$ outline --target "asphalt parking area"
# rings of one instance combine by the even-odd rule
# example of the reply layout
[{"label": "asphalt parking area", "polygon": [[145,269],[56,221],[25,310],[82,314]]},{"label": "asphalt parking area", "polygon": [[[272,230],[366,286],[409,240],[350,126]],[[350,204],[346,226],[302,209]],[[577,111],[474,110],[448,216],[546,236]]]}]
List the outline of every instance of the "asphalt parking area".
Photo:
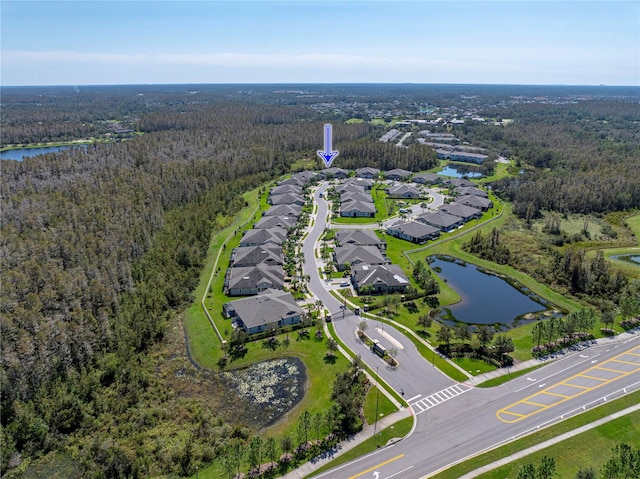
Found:
[{"label": "asphalt parking area", "polygon": [[514,423],[527,418],[540,412],[577,397],[584,393],[632,374],[640,372],[640,346],[637,346],[598,365],[592,367],[561,382],[555,384],[497,411],[496,415],[500,421],[507,423]]}]

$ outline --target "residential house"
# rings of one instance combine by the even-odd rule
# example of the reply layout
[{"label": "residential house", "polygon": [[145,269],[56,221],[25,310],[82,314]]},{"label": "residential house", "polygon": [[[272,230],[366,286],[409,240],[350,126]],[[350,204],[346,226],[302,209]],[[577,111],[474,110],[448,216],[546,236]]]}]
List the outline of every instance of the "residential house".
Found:
[{"label": "residential house", "polygon": [[372,194],[364,189],[363,185],[359,185],[352,183],[345,182],[345,183],[338,185],[334,188],[338,194],[353,193],[358,193],[367,194]]},{"label": "residential house", "polygon": [[484,198],[488,198],[488,193],[482,189],[472,186],[468,187],[458,187],[454,190],[459,196],[472,195],[479,196]]},{"label": "residential house", "polygon": [[417,174],[412,177],[412,181],[419,184],[433,185],[442,183],[443,179],[442,175],[431,173],[420,173],[422,174]]},{"label": "residential house", "polygon": [[365,168],[360,168],[356,170],[356,177],[370,179],[374,179],[378,177],[380,172],[380,170],[375,168],[369,167],[363,167]]},{"label": "residential house", "polygon": [[468,162],[472,163],[481,164],[487,160],[488,156],[484,154],[464,151],[454,151],[450,152],[448,158],[453,161]]},{"label": "residential house", "polygon": [[295,204],[301,206],[305,205],[306,201],[304,197],[301,195],[289,193],[288,194],[284,194],[271,197],[268,198],[268,203],[275,206],[277,205],[286,204],[284,205]]},{"label": "residential house", "polygon": [[483,211],[486,211],[492,207],[493,207],[493,203],[489,199],[474,195],[466,195],[464,196],[460,196],[456,198],[455,203],[469,206],[480,209]]},{"label": "residential house", "polygon": [[358,186],[367,191],[372,190],[373,184],[373,180],[365,178],[360,178],[357,177],[353,178],[348,178],[344,180],[343,185],[353,185]]},{"label": "residential house", "polygon": [[343,229],[341,230],[336,230],[335,239],[336,246],[345,246],[349,245],[366,246],[374,246],[380,249],[386,249],[386,243],[377,236],[375,232],[371,230],[349,229]]},{"label": "residential house", "polygon": [[248,246],[257,246],[264,245],[281,246],[288,232],[285,229],[278,227],[266,229],[255,229],[247,230],[241,238],[239,246],[243,247]]},{"label": "residential house", "polygon": [[463,221],[462,218],[438,211],[421,214],[415,220],[439,229],[444,232],[449,232],[463,225]]},{"label": "residential house", "polygon": [[451,204],[446,204],[439,208],[439,211],[455,216],[462,218],[465,223],[473,219],[478,219],[482,217],[482,212],[480,209],[465,205],[461,204],[453,203],[449,203]]},{"label": "residential house", "polygon": [[282,266],[283,263],[282,248],[277,246],[262,246],[251,246],[234,248],[230,257],[230,267],[245,267],[254,266],[260,264],[265,264],[269,266]]},{"label": "residential house", "polygon": [[288,185],[292,185],[300,187],[304,186],[307,182],[303,179],[298,177],[291,177],[289,178],[281,181],[277,183],[279,187],[280,186]]},{"label": "residential house", "polygon": [[475,186],[475,184],[468,180],[463,178],[447,178],[443,180],[443,184],[454,187],[471,187]]},{"label": "residential house", "polygon": [[224,284],[224,293],[230,296],[245,296],[258,294],[268,289],[283,289],[284,285],[284,272],[282,266],[270,266],[262,263],[254,266],[244,267],[232,267],[227,269]]},{"label": "residential house", "polygon": [[372,294],[403,292],[407,289],[410,284],[408,279],[400,267],[392,264],[380,265],[359,264],[353,267],[351,271],[352,280],[355,290],[360,294],[364,288]]},{"label": "residential house", "polygon": [[419,244],[425,243],[429,240],[436,239],[440,234],[440,229],[421,222],[412,221],[410,222],[398,221],[387,228],[386,232],[390,235],[404,240]]},{"label": "residential house", "polygon": [[375,217],[376,211],[375,205],[373,203],[358,201],[349,201],[351,202],[342,203],[340,207],[340,216],[347,217],[368,217],[372,218]]},{"label": "residential house", "polygon": [[263,212],[263,216],[291,216],[296,218],[300,216],[302,210],[302,206],[298,205],[286,205],[284,204],[282,205],[273,206]]},{"label": "residential house", "polygon": [[249,334],[253,334],[265,331],[271,328],[278,328],[302,322],[303,311],[290,293],[276,290],[267,290],[256,296],[231,301],[223,305],[223,313],[228,318],[235,318],[235,323]]},{"label": "residential house", "polygon": [[297,223],[297,217],[291,216],[264,216],[254,225],[254,229],[269,229],[275,227],[280,227],[285,229],[289,229]]},{"label": "residential house", "polygon": [[413,185],[407,184],[400,184],[402,185],[391,186],[384,191],[388,194],[389,198],[415,199],[419,199],[421,196],[421,191]]},{"label": "residential house", "polygon": [[291,177],[298,180],[302,180],[305,184],[313,182],[313,181],[318,179],[320,176],[318,173],[310,171],[301,171],[303,172],[294,173]]},{"label": "residential house", "polygon": [[321,170],[321,174],[326,178],[330,178],[343,179],[347,178],[349,175],[349,171],[347,170],[335,167],[332,167]]},{"label": "residential house", "polygon": [[340,199],[340,203],[345,204],[343,203],[353,202],[374,203],[372,196],[363,192],[349,192],[341,194]]},{"label": "residential house", "polygon": [[398,181],[405,180],[411,176],[411,172],[403,169],[394,169],[383,173],[383,176],[387,179]]},{"label": "residential house", "polygon": [[302,187],[295,185],[280,185],[271,189],[269,196],[271,197],[283,194],[293,194],[302,195]]},{"label": "residential house", "polygon": [[383,255],[377,247],[373,246],[369,246],[345,245],[334,249],[334,259],[337,265],[339,271],[343,271],[346,267],[347,263],[352,266],[359,264],[368,264],[372,265],[387,264],[388,260]]}]

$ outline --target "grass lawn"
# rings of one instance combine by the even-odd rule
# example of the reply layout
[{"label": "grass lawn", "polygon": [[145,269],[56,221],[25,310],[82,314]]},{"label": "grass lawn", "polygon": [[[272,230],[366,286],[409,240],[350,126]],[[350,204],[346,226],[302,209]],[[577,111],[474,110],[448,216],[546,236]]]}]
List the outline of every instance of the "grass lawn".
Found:
[{"label": "grass lawn", "polygon": [[492,371],[496,369],[496,367],[480,359],[470,358],[454,358],[453,361],[474,376],[480,375],[480,374]]},{"label": "grass lawn", "polygon": [[[640,392],[634,392],[623,397],[606,403],[598,407],[581,414],[565,420],[558,424],[549,427],[488,452],[475,457],[454,466],[432,477],[432,479],[457,479],[465,474],[485,465],[552,438],[569,431],[636,404],[640,401]],[[609,450],[601,450],[600,454],[605,458],[608,454]],[[557,476],[564,478],[570,476]],[[556,461],[560,460],[556,456]],[[530,462],[529,457],[526,462]],[[508,477],[504,475],[500,478]]]},{"label": "grass lawn", "polygon": [[398,410],[396,407],[385,395],[380,393],[378,388],[374,386],[370,388],[369,392],[367,394],[363,407],[365,419],[368,424],[373,424],[376,419],[376,401],[377,403],[377,410],[378,414],[377,418],[378,420]]},{"label": "grass lawn", "polygon": [[394,438],[401,438],[410,432],[413,425],[414,417],[408,417],[383,430],[378,434],[359,445],[348,451],[333,461],[315,471],[308,477],[312,477],[333,468],[376,450],[378,445],[383,446],[390,440]]},{"label": "grass lawn", "polygon": [[626,443],[635,449],[640,448],[640,414],[630,414],[573,437],[499,468],[477,477],[484,479],[501,479],[509,477],[516,477],[520,468],[526,464],[530,463],[537,467],[544,456],[553,457],[556,465],[557,477],[562,478],[574,478],[580,467],[591,466],[598,472],[610,456],[612,448],[617,444]]}]

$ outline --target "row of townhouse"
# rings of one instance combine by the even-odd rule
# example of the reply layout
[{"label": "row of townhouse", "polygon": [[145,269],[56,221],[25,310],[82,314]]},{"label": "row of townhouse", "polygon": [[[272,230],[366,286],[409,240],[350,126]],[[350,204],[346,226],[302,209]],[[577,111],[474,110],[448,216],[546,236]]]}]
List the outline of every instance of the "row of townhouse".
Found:
[{"label": "row of townhouse", "polygon": [[237,248],[231,252],[229,267],[225,275],[224,290],[228,296],[249,296],[222,304],[224,317],[233,318],[236,325],[251,334],[298,323],[302,320],[303,311],[291,294],[283,290],[285,285],[284,261],[282,246],[290,230],[296,226],[306,200],[303,191],[305,185],[317,178],[317,173],[303,172],[294,175],[290,178],[281,182],[269,192],[268,201],[271,207],[263,213],[263,217],[244,233]]},{"label": "row of townhouse", "polygon": [[351,283],[358,294],[378,294],[400,292],[405,292],[409,284],[409,280],[398,265],[391,264],[385,254],[386,244],[372,230],[338,230],[336,234],[334,256],[337,267],[341,272],[349,267]]}]

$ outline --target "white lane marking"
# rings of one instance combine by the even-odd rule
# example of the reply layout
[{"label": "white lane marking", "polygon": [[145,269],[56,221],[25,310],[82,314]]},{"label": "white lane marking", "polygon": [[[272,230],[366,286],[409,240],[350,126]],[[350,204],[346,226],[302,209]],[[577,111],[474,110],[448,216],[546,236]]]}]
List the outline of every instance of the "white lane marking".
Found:
[{"label": "white lane marking", "polygon": [[413,468],[415,466],[413,465],[412,465],[398,472],[386,477],[385,479],[390,479],[403,473]]},{"label": "white lane marking", "polygon": [[415,406],[421,410],[414,413],[417,415],[448,400],[460,395],[472,389],[472,387],[460,383],[432,394],[413,403],[409,406]]},{"label": "white lane marking", "polygon": [[415,400],[422,396],[423,395],[419,394],[409,399],[407,399],[407,403],[410,403]]}]

